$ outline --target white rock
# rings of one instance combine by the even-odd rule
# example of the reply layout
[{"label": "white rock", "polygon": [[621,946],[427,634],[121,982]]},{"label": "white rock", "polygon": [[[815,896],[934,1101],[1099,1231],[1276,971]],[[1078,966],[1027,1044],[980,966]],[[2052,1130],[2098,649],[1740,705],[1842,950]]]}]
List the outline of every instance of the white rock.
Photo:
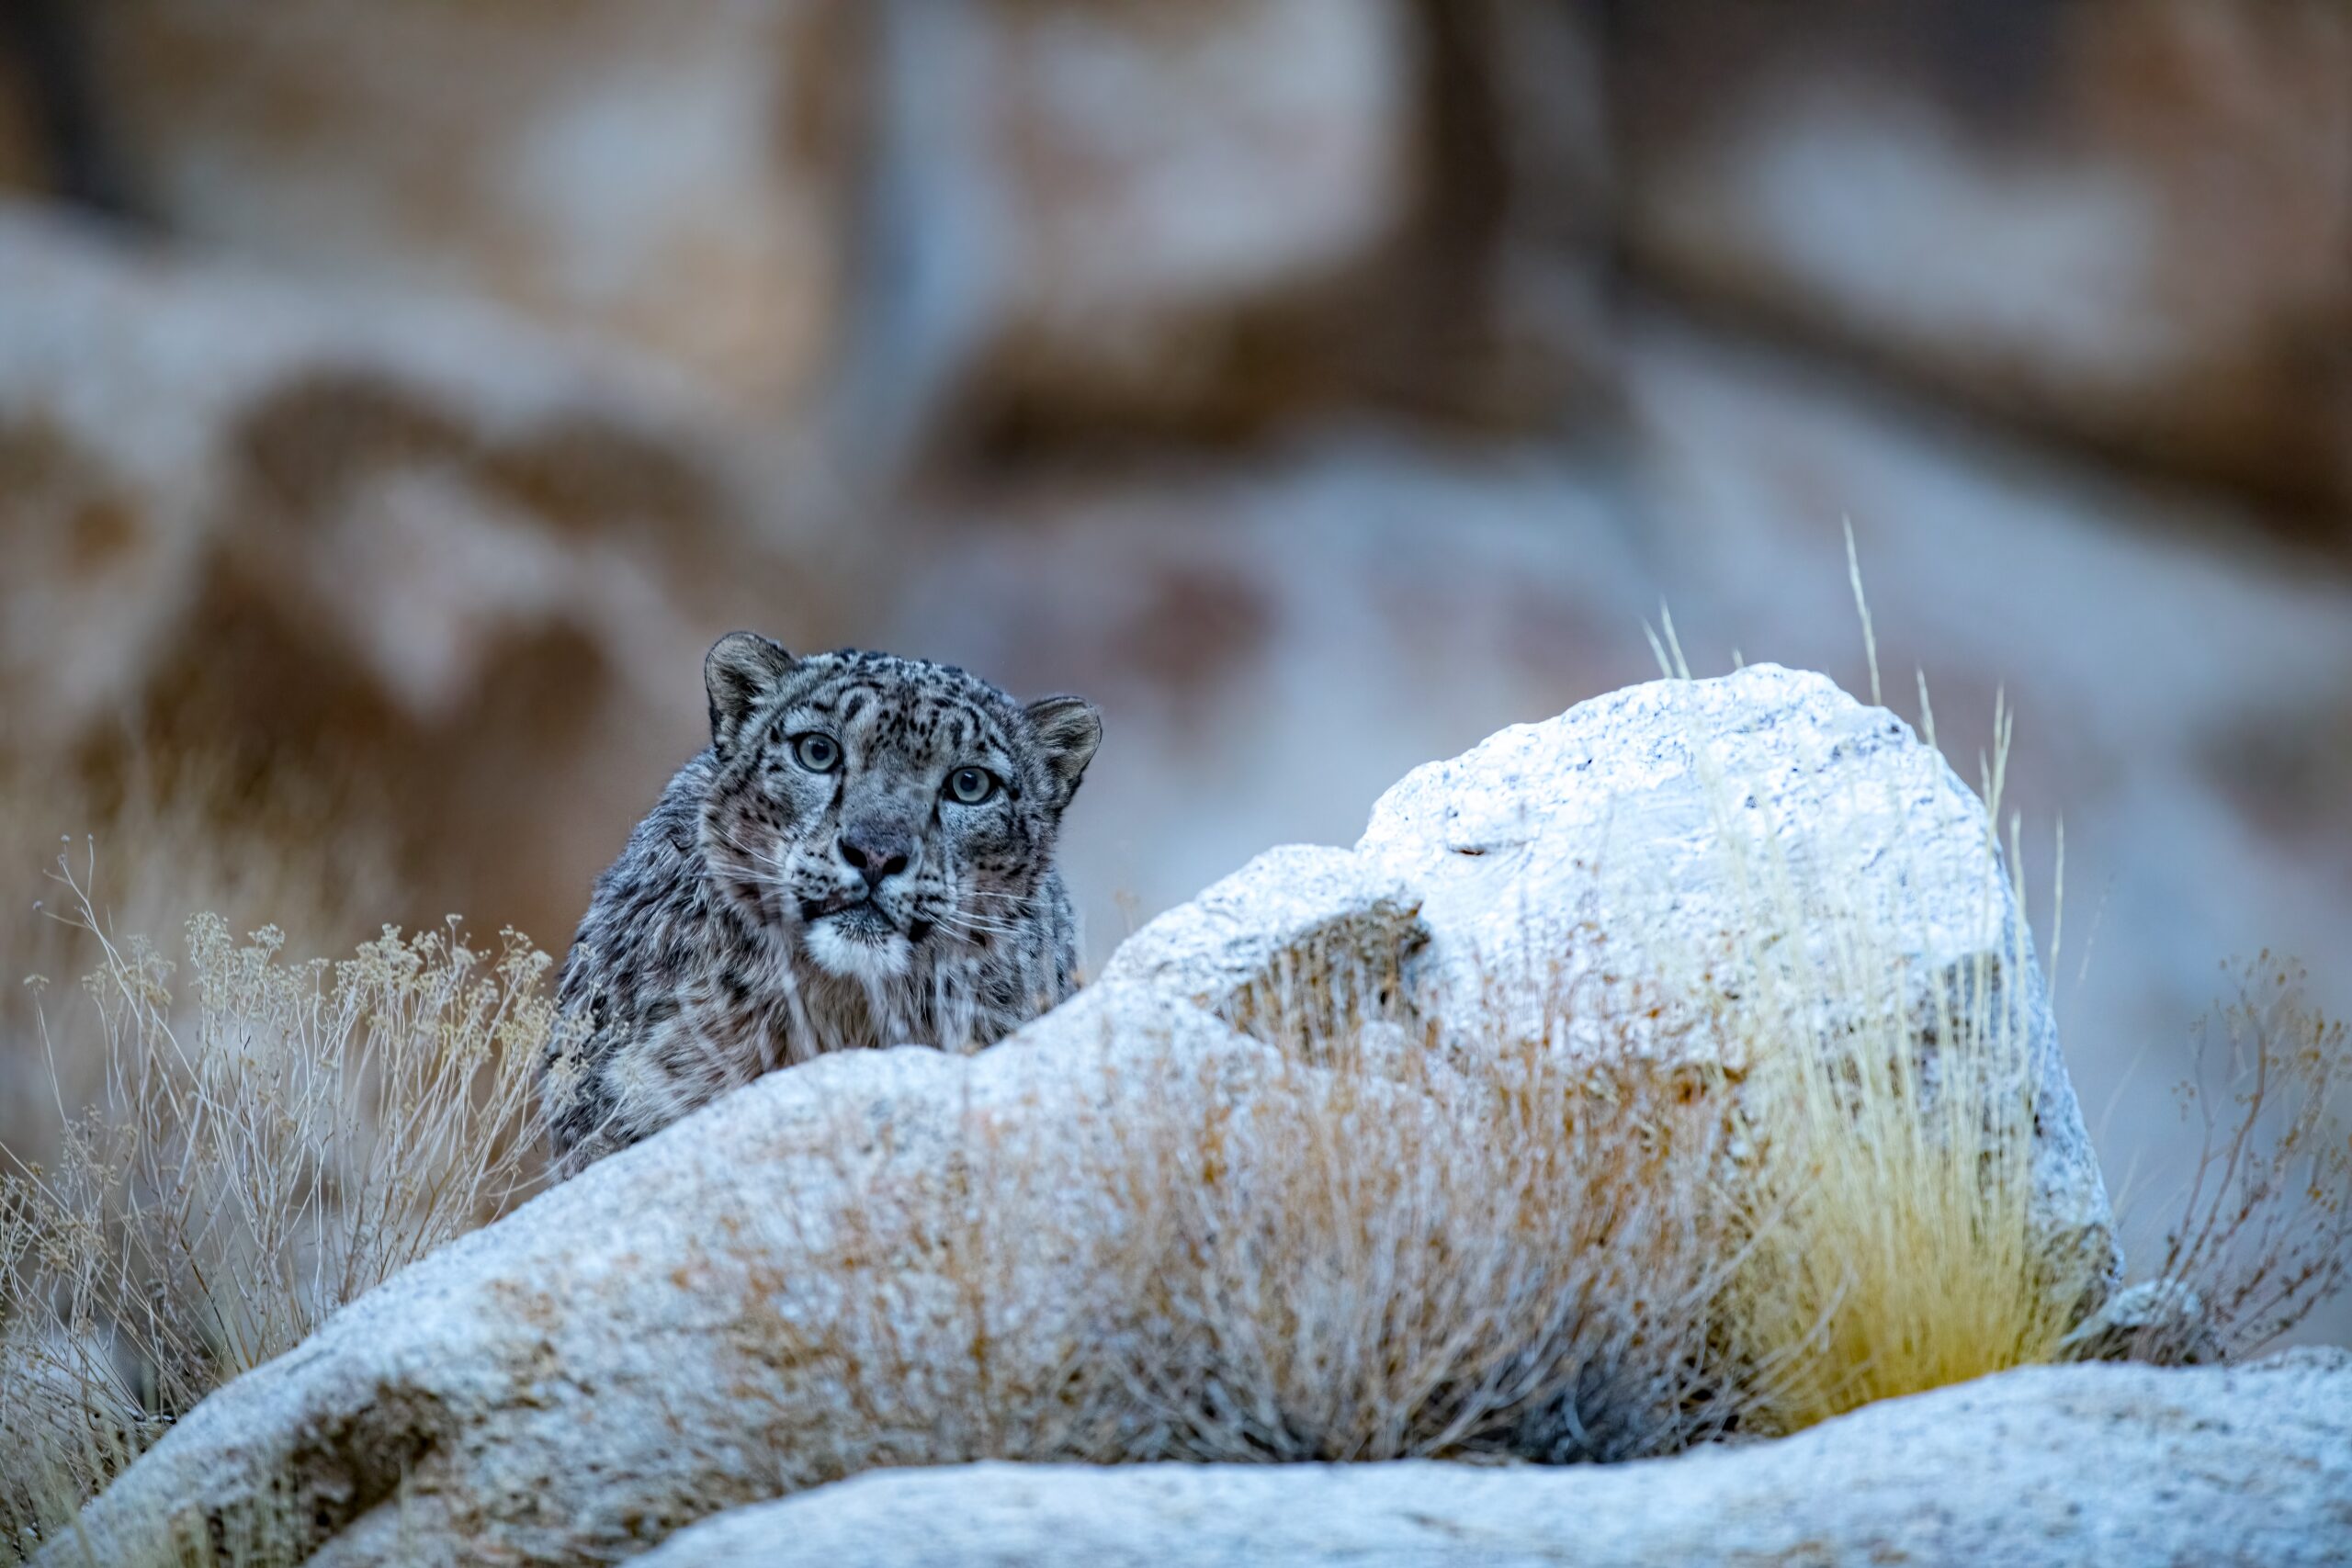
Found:
[{"label": "white rock", "polygon": [[1194,898],[1154,919],[1121,945],[1102,972],[1103,983],[1144,985],[1206,1010],[1246,1032],[1267,1033],[1268,1021],[1312,1016],[1329,1022],[1333,1003],[1352,1011],[1364,987],[1381,985],[1428,936],[1417,917],[1419,899],[1408,886],[1346,850],[1294,844],[1269,851]]},{"label": "white rock", "polygon": [[2223,1361],[2229,1349],[2210,1305],[2200,1292],[2179,1279],[2164,1278],[2143,1281],[2118,1292],[2066,1337],[2065,1344],[2073,1358],[2084,1360],[2154,1359],[2168,1365],[2205,1365]]},{"label": "white rock", "polygon": [[1825,1035],[1857,1005],[1848,945],[1861,936],[1871,960],[1903,964],[1915,1018],[1933,1019],[1937,999],[1983,976],[2003,1016],[2016,1019],[2035,1084],[2034,1227],[2044,1248],[2086,1247],[2103,1278],[2117,1267],[2109,1205],[2058,1043],[2044,986],[1982,803],[1899,718],[1854,701],[1824,676],[1758,664],[1720,680],[1650,682],[1595,699],[1542,724],[1511,727],[1458,758],[1417,769],[1378,801],[1357,852],[1412,889],[1430,939],[1406,964],[1405,997],[1460,1050],[1497,1036],[1557,1037],[1566,1048],[1594,1055],[1629,1049],[1731,1061],[1742,1048],[1683,1001],[1720,973],[1750,974],[1777,931],[1799,932],[1805,951],[1792,967],[1807,1029]]},{"label": "white rock", "polygon": [[2310,1349],[2245,1369],[2178,1371],[2109,1366],[2030,1369],[1866,1408],[1790,1438],[1612,1467],[1493,1468],[1424,1462],[1352,1466],[966,1467],[879,1472],[719,1517],[681,1534],[645,1560],[649,1568],[729,1568],[796,1561],[832,1565],[1216,1568],[1256,1563],[1664,1568],[1739,1563],[2001,1565],[2005,1568],[2158,1568],[2176,1563],[2247,1562],[2279,1568],[2343,1562],[2352,1508],[2352,1352]]}]

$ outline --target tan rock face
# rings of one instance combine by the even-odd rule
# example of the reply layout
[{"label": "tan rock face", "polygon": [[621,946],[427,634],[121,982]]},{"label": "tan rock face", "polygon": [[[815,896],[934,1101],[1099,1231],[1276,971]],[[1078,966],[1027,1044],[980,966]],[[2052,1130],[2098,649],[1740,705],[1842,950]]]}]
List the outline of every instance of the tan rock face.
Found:
[{"label": "tan rock face", "polygon": [[127,771],[201,757],[230,792],[305,773],[354,797],[346,821],[492,928],[511,920],[556,942],[579,910],[583,837],[614,842],[670,768],[701,743],[698,660],[709,637],[736,620],[823,618],[789,596],[773,536],[716,436],[727,424],[698,399],[621,364],[471,313],[417,307],[353,314],[300,290],[193,265],[148,262],[23,215],[0,219],[0,295],[44,301],[0,354],[0,746],[42,769],[83,770],[102,798]]},{"label": "tan rock face", "polygon": [[1190,427],[1250,419],[1329,385],[1329,297],[1359,292],[1416,209],[1420,95],[1407,0],[1215,0],[1200,5],[987,0],[971,6],[887,7],[876,78],[870,243],[893,281],[865,298],[849,401],[855,429],[888,461],[971,428],[1130,424]]},{"label": "tan rock face", "polygon": [[1687,292],[1794,321],[1911,378],[2076,438],[2336,512],[2352,499],[2352,13],[2330,0],[2129,0],[2114,5],[1977,6],[1952,0],[1889,5],[1785,0],[1752,6],[1645,6],[1630,12],[1617,57],[1628,244],[1637,265]]},{"label": "tan rock face", "polygon": [[855,9],[819,0],[727,0],[684,8],[514,0],[457,6],[343,3],[301,7],[144,1],[91,10],[97,81],[140,194],[168,228],[236,254],[329,276],[495,299],[552,323],[603,331],[694,373],[714,389],[762,406],[779,406],[805,389],[834,312]]},{"label": "tan rock face", "polygon": [[1172,370],[1179,383],[1216,374],[1219,338],[1245,313],[1360,273],[1409,216],[1417,86],[1405,8],[1390,0],[1227,0],[1204,7],[1016,3],[998,6],[988,141],[1001,164],[1013,289],[1008,353],[1032,376],[1092,380],[1141,396]]},{"label": "tan rock face", "polygon": [[846,396],[848,428],[893,460],[941,434],[1130,425],[1226,432],[1364,397],[1497,422],[1544,420],[1590,386],[1599,325],[1585,240],[1599,210],[1598,60],[1569,14],[1410,0],[983,0],[966,6],[846,5],[838,0],[726,0],[672,17],[624,3],[276,6],[141,0],[89,13],[96,91],[138,197],[169,231],[269,266],[487,299],[642,347],[764,409],[791,405],[840,354],[860,368]]},{"label": "tan rock face", "polygon": [[1365,400],[1496,425],[1549,422],[1590,389],[1600,355],[1589,231],[1596,219],[1600,141],[1590,39],[1566,11],[1391,0],[1215,0],[1203,4],[994,0],[967,6],[892,7],[879,55],[869,237],[891,283],[865,298],[849,401],[854,428],[888,458],[956,441],[1049,442],[1115,432],[1234,436]]}]

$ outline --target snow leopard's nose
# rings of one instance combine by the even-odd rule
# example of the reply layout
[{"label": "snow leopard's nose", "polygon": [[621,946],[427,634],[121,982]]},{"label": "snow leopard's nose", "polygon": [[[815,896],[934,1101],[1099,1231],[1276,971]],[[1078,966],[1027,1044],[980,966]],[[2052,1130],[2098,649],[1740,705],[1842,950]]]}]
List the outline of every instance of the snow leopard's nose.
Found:
[{"label": "snow leopard's nose", "polygon": [[838,852],[846,863],[860,873],[869,889],[877,888],[886,878],[906,871],[915,846],[912,835],[904,829],[876,824],[860,824],[844,827],[837,840]]}]

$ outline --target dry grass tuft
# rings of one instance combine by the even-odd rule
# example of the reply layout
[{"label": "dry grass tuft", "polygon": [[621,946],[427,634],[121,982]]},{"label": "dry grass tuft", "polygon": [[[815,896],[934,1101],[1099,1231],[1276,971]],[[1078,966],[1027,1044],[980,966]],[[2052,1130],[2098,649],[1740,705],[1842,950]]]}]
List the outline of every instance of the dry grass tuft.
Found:
[{"label": "dry grass tuft", "polygon": [[285,961],[275,928],[239,942],[216,916],[188,923],[186,981],[153,945],[107,931],[81,872],[61,859],[62,915],[96,946],[103,962],[85,982],[96,1038],[58,1042],[38,1018],[47,1061],[96,1057],[103,1087],[78,1112],[53,1078],[58,1154],[43,1162],[0,1151],[0,1523],[18,1543],[54,1529],[171,1421],[223,1382],[298,1345],[326,1315],[433,1248],[514,1203],[537,1174],[528,1113],[535,1052],[555,1021],[542,982],[548,961],[511,932],[495,956],[470,951],[454,930],[404,937],[390,930],[342,963]]},{"label": "dry grass tuft", "polygon": [[[1750,903],[1729,953],[1683,965],[1712,1001],[1732,1058],[1748,1063],[1740,1127],[1741,1258],[1717,1306],[1717,1331],[1741,1378],[1739,1426],[1761,1433],[1789,1433],[1859,1406],[2029,1364],[2122,1355],[2168,1365],[2238,1358],[2267,1345],[2342,1289],[2352,1268],[2352,1140],[2330,1106],[2352,1063],[2345,1030],[2295,1005],[2297,972],[2268,958],[2233,975],[2234,998],[2208,1024],[2197,1078],[2181,1087],[2184,1114],[2201,1124],[2201,1151],[2162,1264],[2122,1320],[2085,1314],[2109,1293],[2106,1251],[2036,1232],[2035,1195],[2037,953],[2026,922],[2019,824],[2012,816],[2006,857],[1996,835],[2014,733],[2014,711],[1996,701],[1991,751],[1978,762],[1988,864],[2007,869],[1986,876],[1982,908],[1943,912],[1996,925],[2004,940],[1953,976],[1908,974],[1904,942],[1775,842],[1751,843],[1729,807],[1750,781],[1710,777],[1717,847]],[[1879,701],[1875,639],[1849,527],[1849,567]],[[1690,679],[1669,619],[1653,642],[1668,678]],[[1917,679],[1927,768],[1942,768],[1925,674]],[[2059,834],[2052,907],[2064,909],[2064,833]],[[1913,847],[1900,840],[1877,847],[1900,861]],[[2005,894],[2017,913],[1996,920]]]},{"label": "dry grass tuft", "polygon": [[[2062,1359],[2067,1334],[2108,1289],[2106,1248],[2044,1233],[2035,1207],[2039,992],[2035,957],[2021,917],[2001,917],[2004,895],[1996,846],[1988,843],[1982,909],[1947,913],[2005,935],[2006,951],[1980,952],[1951,973],[1921,975],[1906,953],[1913,933],[1885,930],[1770,846],[1747,869],[1759,901],[1742,947],[1726,961],[1739,1001],[1718,1014],[1737,1059],[1747,1062],[1742,1141],[1753,1152],[1740,1177],[1746,1213],[1743,1260],[1719,1304],[1722,1334],[1755,1369],[1744,1394],[1743,1425],[1763,1433],[1789,1433],[1879,1399],[1914,1393],[2011,1368]],[[1999,763],[1988,770],[1988,822],[1997,814]]]},{"label": "dry grass tuft", "polygon": [[[1986,839],[1975,907],[1935,911],[1952,929],[1998,934],[1953,972],[1918,973],[1922,932],[1885,928],[1886,910],[1864,906],[1841,867],[1891,860],[1904,886],[1932,886],[1899,826],[1885,843],[1837,845],[1824,864],[1746,820],[1734,803],[1765,793],[1764,782],[1727,776],[1701,735],[1689,739],[1713,816],[1712,851],[1740,903],[1722,952],[1681,954],[1682,992],[1702,1000],[1727,1060],[1742,1063],[1739,1260],[1716,1307],[1716,1334],[1741,1371],[1741,1427],[1766,1434],[1790,1433],[1866,1404],[2062,1357],[2067,1333],[2107,1288],[2105,1250],[2037,1234],[2034,1201],[2039,979],[2021,885],[2004,880],[2023,863],[2014,828],[2007,860],[1996,837],[2013,725],[2005,703],[1995,714],[1995,749],[1981,766]],[[1926,746],[1883,759],[1879,821],[1906,823],[1906,797],[1932,798],[1948,785],[1921,678]],[[1690,679],[1669,620],[1653,642],[1669,679]],[[1879,694],[1874,640],[1857,572],[1855,589]]]}]

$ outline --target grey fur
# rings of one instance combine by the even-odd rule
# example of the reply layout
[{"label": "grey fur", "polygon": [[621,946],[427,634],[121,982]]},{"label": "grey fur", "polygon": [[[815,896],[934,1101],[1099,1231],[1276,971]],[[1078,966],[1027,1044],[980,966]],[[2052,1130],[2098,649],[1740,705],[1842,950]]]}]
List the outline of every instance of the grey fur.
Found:
[{"label": "grey fur", "polygon": [[[705,662],[714,743],[680,770],[597,886],[560,979],[559,1008],[570,1023],[551,1040],[541,1066],[542,1110],[560,1180],[766,1072],[830,1051],[915,1043],[958,1050],[988,1045],[1068,996],[1076,984],[1076,922],[1053,858],[1061,818],[1101,739],[1101,719],[1080,698],[1054,696],[1024,707],[994,686],[953,667],[853,649],[797,659],[763,637],[739,632],[719,640]],[[987,771],[994,790],[976,804],[955,797],[972,767]]]}]

